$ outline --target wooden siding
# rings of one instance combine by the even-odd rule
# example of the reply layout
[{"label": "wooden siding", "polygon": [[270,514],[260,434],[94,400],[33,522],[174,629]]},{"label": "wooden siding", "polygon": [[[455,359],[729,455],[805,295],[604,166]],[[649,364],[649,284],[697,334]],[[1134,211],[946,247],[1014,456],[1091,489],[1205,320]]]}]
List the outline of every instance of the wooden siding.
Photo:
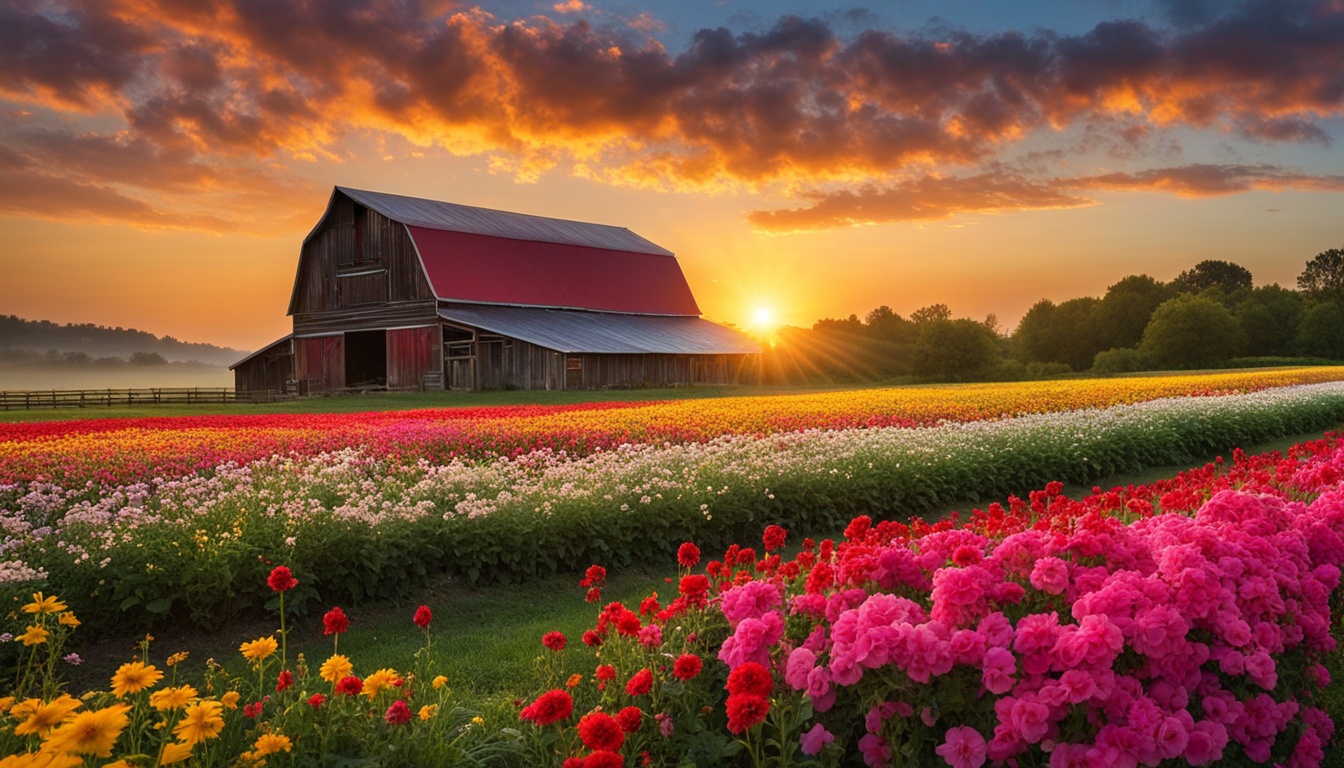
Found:
[{"label": "wooden siding", "polygon": [[295,363],[295,374],[299,384],[299,394],[343,388],[345,383],[344,337],[340,335],[294,339]]},{"label": "wooden siding", "polygon": [[294,314],[294,333],[301,335],[330,334],[339,332],[436,324],[438,320],[436,303],[432,301],[373,304],[325,312]]},{"label": "wooden siding", "polygon": [[393,329],[387,331],[387,385],[389,389],[421,389],[425,384],[426,375],[435,369],[434,349],[439,345],[439,325],[415,328]]},{"label": "wooden siding", "polygon": [[287,352],[282,354],[259,356],[234,368],[235,382],[234,389],[239,392],[250,392],[271,390],[288,393],[288,383],[294,376],[294,356]]},{"label": "wooden siding", "polygon": [[[345,307],[374,302],[432,301],[434,297],[405,226],[376,212],[357,205],[343,194],[337,194],[330,210],[317,232],[302,245],[294,292],[289,314],[296,315],[335,311]],[[356,208],[359,223],[356,227]]]}]

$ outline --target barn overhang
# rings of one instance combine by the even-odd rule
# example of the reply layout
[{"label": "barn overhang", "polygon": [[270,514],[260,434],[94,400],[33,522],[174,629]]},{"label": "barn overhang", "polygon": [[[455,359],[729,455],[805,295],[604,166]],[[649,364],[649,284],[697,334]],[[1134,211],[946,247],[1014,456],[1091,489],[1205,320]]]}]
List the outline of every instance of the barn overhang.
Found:
[{"label": "barn overhang", "polygon": [[733,329],[696,317],[621,314],[573,310],[460,304],[442,304],[438,316],[449,322],[482,330],[567,354],[657,354],[692,355],[760,354],[760,344],[747,335]]},{"label": "barn overhang", "polygon": [[256,359],[276,354],[292,354],[292,344],[293,334],[288,334],[272,343],[250,354],[229,366],[229,370],[234,370]]}]

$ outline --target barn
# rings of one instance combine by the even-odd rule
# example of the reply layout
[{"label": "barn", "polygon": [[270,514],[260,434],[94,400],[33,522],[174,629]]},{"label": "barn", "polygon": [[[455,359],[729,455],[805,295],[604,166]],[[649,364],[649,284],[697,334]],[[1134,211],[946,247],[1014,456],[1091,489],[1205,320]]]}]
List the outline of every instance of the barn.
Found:
[{"label": "barn", "polygon": [[238,392],[269,390],[304,394],[352,389],[581,389],[738,383],[756,374],[761,350],[757,341],[733,329],[704,320],[674,254],[622,227],[562,220],[336,186],[324,214],[303,242],[288,311],[294,332],[232,365]]}]

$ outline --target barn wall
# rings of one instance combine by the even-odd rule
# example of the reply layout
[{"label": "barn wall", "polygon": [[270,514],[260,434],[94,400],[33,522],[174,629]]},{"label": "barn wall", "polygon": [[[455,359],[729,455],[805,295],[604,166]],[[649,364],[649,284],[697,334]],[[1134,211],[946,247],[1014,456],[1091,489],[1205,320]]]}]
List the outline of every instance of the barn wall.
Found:
[{"label": "barn wall", "polygon": [[344,336],[339,335],[294,339],[295,374],[299,384],[300,394],[343,388],[345,384]]},{"label": "barn wall", "polygon": [[736,384],[742,380],[744,370],[749,370],[751,355],[728,355],[592,354],[568,355],[517,340],[480,333],[473,346],[471,389],[587,389]]},{"label": "barn wall", "polygon": [[374,211],[356,205],[350,198],[338,193],[329,212],[316,234],[303,244],[290,311],[299,322],[299,317],[391,302],[433,303],[434,297],[405,226]]},{"label": "barn wall", "polygon": [[389,389],[419,389],[425,385],[425,376],[436,368],[434,351],[439,344],[439,329],[438,325],[387,330],[387,385]]},{"label": "barn wall", "polygon": [[287,382],[294,377],[292,354],[269,356],[259,356],[237,366],[234,370],[235,380],[234,387],[237,392],[253,392],[270,390],[282,392],[287,392]]}]

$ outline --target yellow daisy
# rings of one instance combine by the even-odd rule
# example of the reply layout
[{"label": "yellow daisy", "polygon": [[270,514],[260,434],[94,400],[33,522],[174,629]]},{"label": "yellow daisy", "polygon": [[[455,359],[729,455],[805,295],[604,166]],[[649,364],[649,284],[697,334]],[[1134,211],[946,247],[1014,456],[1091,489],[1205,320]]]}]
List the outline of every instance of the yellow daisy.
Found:
[{"label": "yellow daisy", "polygon": [[164,744],[159,757],[158,765],[168,765],[182,761],[190,757],[192,752],[192,744],[177,742],[170,742]]},{"label": "yellow daisy", "polygon": [[292,748],[292,742],[286,735],[274,733],[269,733],[260,735],[254,744],[254,748],[251,754],[255,757],[262,757],[282,751],[289,752]]},{"label": "yellow daisy", "polygon": [[176,709],[184,706],[191,700],[198,697],[197,689],[189,685],[177,687],[169,687],[151,694],[149,701],[153,708],[160,711],[166,711]]},{"label": "yellow daisy", "polygon": [[215,701],[202,701],[187,707],[181,719],[173,730],[173,735],[190,746],[217,737],[224,726],[224,720],[222,715],[223,705]]},{"label": "yellow daisy", "polygon": [[226,708],[230,710],[235,710],[241,697],[240,693],[236,691],[231,691],[224,694],[220,697],[220,703]]},{"label": "yellow daisy", "polygon": [[31,646],[45,643],[50,633],[45,628],[31,624],[23,634],[17,636],[16,639],[22,641],[23,645],[27,646]]},{"label": "yellow daisy", "polygon": [[364,679],[362,693],[371,699],[375,698],[380,692],[395,685],[400,678],[394,669],[383,668],[369,675]]},{"label": "yellow daisy", "polygon": [[81,623],[73,612],[65,612],[60,614],[58,621],[62,625],[72,627],[78,627]]},{"label": "yellow daisy", "polygon": [[429,704],[421,707],[418,714],[420,720],[427,721],[434,717],[438,711],[438,704]]},{"label": "yellow daisy", "polygon": [[83,759],[77,756],[43,752],[38,753],[18,754],[7,757],[0,758],[0,768],[73,768],[83,765]]},{"label": "yellow daisy", "polygon": [[162,679],[163,674],[152,665],[146,665],[141,662],[129,662],[120,666],[112,678],[112,692],[120,698],[152,687]]},{"label": "yellow daisy", "polygon": [[343,655],[335,654],[320,666],[319,673],[322,679],[334,684],[353,672],[353,666],[349,658]]},{"label": "yellow daisy", "polygon": [[46,614],[57,613],[67,610],[68,606],[60,601],[55,595],[47,597],[41,592],[37,592],[32,595],[34,601],[22,607],[23,612],[33,614]]},{"label": "yellow daisy", "polygon": [[114,744],[129,722],[127,714],[132,707],[127,704],[118,704],[99,710],[79,713],[49,734],[43,744],[42,750],[65,754],[85,754],[110,758]]},{"label": "yellow daisy", "polygon": [[433,688],[437,689],[441,688],[448,683],[448,678],[443,675],[437,675],[431,682]]},{"label": "yellow daisy", "polygon": [[274,653],[278,648],[278,643],[274,636],[270,636],[241,644],[239,650],[246,659],[255,663],[262,661]]},{"label": "yellow daisy", "polygon": [[24,720],[15,727],[14,733],[20,736],[33,735],[44,736],[64,720],[75,710],[81,706],[81,702],[67,694],[63,694],[50,702],[44,703],[37,699],[28,699],[14,706],[10,713],[14,718]]}]

